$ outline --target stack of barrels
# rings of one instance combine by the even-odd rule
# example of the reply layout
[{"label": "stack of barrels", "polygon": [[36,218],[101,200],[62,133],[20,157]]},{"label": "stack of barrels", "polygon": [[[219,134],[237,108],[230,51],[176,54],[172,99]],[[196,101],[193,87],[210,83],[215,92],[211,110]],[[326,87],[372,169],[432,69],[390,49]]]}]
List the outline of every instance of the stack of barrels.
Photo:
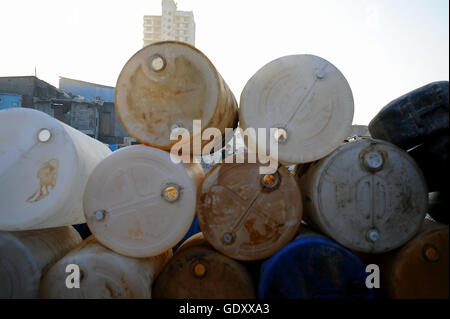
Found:
[{"label": "stack of barrels", "polygon": [[[427,213],[445,223],[446,185],[437,176],[438,167],[430,169],[430,156],[447,170],[447,157],[438,157],[448,141],[448,82],[433,84],[410,93],[386,106],[368,127],[352,126],[354,107],[352,92],[343,74],[327,60],[311,55],[285,56],[268,63],[252,76],[242,91],[239,108],[230,89],[209,59],[197,49],[185,43],[170,41],[155,43],[141,49],[125,65],[117,80],[115,101],[118,117],[128,132],[142,144],[125,147],[111,153],[106,146],[42,113],[27,109],[0,111],[0,197],[2,208],[0,215],[0,298],[331,298],[368,299],[376,297],[401,298],[448,298],[448,227],[426,217]],[[205,174],[197,158],[225,146],[232,138],[227,129],[243,129],[248,152],[229,156]],[[429,190],[439,192],[440,206],[432,214],[427,203]],[[71,225],[87,222],[92,235],[83,241]],[[381,284],[378,290],[377,279],[366,271],[369,263],[380,267]],[[261,167],[267,167],[267,156],[278,163],[271,172],[261,173]],[[68,283],[68,267],[79,267],[79,276]],[[265,129],[263,136],[244,133],[251,129]],[[221,136],[210,135],[211,127]],[[78,279],[79,287],[71,287]]]}]

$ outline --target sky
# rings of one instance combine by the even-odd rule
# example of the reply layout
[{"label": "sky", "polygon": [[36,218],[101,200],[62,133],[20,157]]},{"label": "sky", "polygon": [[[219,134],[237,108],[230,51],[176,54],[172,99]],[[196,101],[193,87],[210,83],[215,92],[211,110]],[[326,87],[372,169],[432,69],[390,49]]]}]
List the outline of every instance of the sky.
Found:
[{"label": "sky", "polygon": [[[295,54],[315,54],[331,62],[344,74],[352,89],[355,105],[354,124],[367,124],[384,105],[407,92],[431,82],[449,79],[449,0],[177,0],[178,10],[193,11],[196,25],[196,47],[208,56],[227,83],[238,101],[245,84],[262,66],[279,57]],[[161,0],[52,0],[0,0],[0,76],[34,75],[36,69],[39,78],[58,87],[59,76],[107,85],[114,87],[123,65],[143,45],[143,15],[161,15]]]}]

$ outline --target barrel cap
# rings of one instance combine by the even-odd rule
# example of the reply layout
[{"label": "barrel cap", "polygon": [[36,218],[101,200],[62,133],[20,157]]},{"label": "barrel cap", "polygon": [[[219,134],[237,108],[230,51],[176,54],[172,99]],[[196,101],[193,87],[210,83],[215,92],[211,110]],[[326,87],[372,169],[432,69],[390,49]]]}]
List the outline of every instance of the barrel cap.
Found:
[{"label": "barrel cap", "polygon": [[[1,204],[0,217],[0,230],[25,230],[45,227],[45,221],[57,212],[66,209],[65,205],[66,199],[72,196],[71,192],[75,176],[79,172],[77,154],[70,136],[66,133],[62,123],[42,112],[27,108],[13,108],[0,111],[0,200]],[[79,220],[73,220],[74,224],[83,222],[81,210]]]},{"label": "barrel cap", "polygon": [[118,77],[115,94],[115,104],[118,117],[127,131],[141,143],[167,150],[177,141],[170,140],[171,130],[178,128],[184,128],[188,130],[193,138],[193,120],[202,120],[202,128],[211,127],[220,127],[222,122],[231,127],[237,115],[237,105],[234,97],[210,61],[201,51],[186,43],[171,41],[155,43],[145,47],[139,51],[126,63]]},{"label": "barrel cap", "polygon": [[[110,155],[95,168],[88,181],[84,195],[84,210],[87,222],[92,232],[100,243],[121,254],[136,257],[144,257],[155,256],[172,247],[180,240],[187,231],[194,218],[195,210],[197,180],[200,176],[192,176],[184,164],[172,162],[169,153],[155,148],[139,145],[124,147]],[[196,163],[191,165],[200,165]]]},{"label": "barrel cap", "polygon": [[[312,55],[292,55],[282,57],[272,61],[261,68],[250,78],[241,94],[239,114],[240,125],[244,130],[250,127],[255,128],[283,128],[287,133],[287,138],[278,144],[278,160],[284,164],[295,164],[315,161],[327,155],[337,148],[349,135],[353,118],[354,106],[352,93],[349,85],[342,73],[332,64],[325,59]],[[269,136],[270,143],[275,143],[274,136]]]},{"label": "barrel cap", "polygon": [[293,177],[285,167],[280,167],[274,174],[260,175],[259,171],[260,163],[222,163],[217,165],[208,173],[199,189],[197,208],[197,216],[204,235],[211,245],[223,254],[238,260],[256,260],[266,258],[272,255],[291,240],[297,232],[302,216],[302,202],[300,189],[294,176]]}]

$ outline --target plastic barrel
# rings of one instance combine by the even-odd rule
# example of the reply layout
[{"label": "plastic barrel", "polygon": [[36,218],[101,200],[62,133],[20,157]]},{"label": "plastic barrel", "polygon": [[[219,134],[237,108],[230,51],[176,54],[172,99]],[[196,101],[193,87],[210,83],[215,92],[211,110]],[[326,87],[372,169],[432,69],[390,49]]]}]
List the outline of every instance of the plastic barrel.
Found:
[{"label": "plastic barrel", "polygon": [[194,235],[201,232],[200,226],[199,225],[198,218],[195,216],[193,221],[186,234],[185,235],[176,246],[173,247],[173,252],[174,252],[188,239]]},{"label": "plastic barrel", "polygon": [[[239,116],[240,126],[245,130],[249,128],[266,128],[267,133],[266,137],[267,145],[258,140],[258,151],[267,151],[278,142],[278,160],[285,165],[310,162],[322,158],[336,149],[350,134],[354,110],[353,96],[349,85],[342,73],[332,64],[325,59],[312,55],[292,55],[279,58],[265,65],[252,76],[243,89],[240,100]],[[282,130],[269,134],[270,128],[278,128]]]},{"label": "plastic barrel", "polygon": [[163,299],[242,299],[240,298],[248,299],[255,298],[255,291],[253,282],[250,275],[244,265],[239,262],[225,256],[213,249],[203,237],[202,233],[198,233],[185,242],[177,251],[158,277],[153,286],[153,297]]},{"label": "plastic barrel", "polygon": [[[364,264],[349,250],[330,239],[308,230],[309,231],[301,231],[298,237],[262,264],[258,292],[258,297],[260,298],[321,299],[364,299],[373,297],[373,291],[366,287],[365,282],[367,275]],[[304,229],[303,224],[300,229]]]},{"label": "plastic barrel", "polygon": [[[54,265],[42,278],[40,293],[40,298],[57,299],[146,299],[151,298],[151,286],[156,277],[173,254],[170,249],[157,256],[149,258],[131,258],[113,252],[98,243],[93,236],[91,236]],[[69,275],[66,271],[67,265],[78,265],[80,274],[79,288],[68,288],[65,281]]]},{"label": "plastic barrel", "polygon": [[444,192],[432,192],[428,194],[428,204],[429,208],[428,213],[434,220],[440,223],[447,224],[448,226],[450,220],[449,216],[450,212],[450,194],[449,190]]},{"label": "plastic barrel", "polygon": [[[123,68],[117,81],[115,96],[115,102],[117,114],[126,130],[141,143],[167,150],[177,142],[169,139],[172,129],[180,127],[189,130],[191,139],[194,137],[193,120],[201,120],[201,131],[209,127],[216,128],[225,136],[225,128],[233,128],[237,126],[237,103],[231,91],[212,63],[201,51],[186,43],[171,41],[155,43],[145,47],[132,56]],[[222,146],[223,139],[217,139],[212,143],[216,146]],[[209,141],[199,141],[204,145]]]},{"label": "plastic barrel", "polygon": [[302,217],[303,211],[301,193],[296,177],[290,174],[287,168],[282,166],[273,174],[259,174],[260,163],[248,163],[247,159],[243,158],[244,163],[220,163],[208,172],[199,189],[197,207],[197,215],[202,232],[208,242],[221,253],[235,259],[242,260],[257,260],[267,258],[292,240],[298,230]]},{"label": "plastic barrel", "polygon": [[369,124],[369,129],[372,137],[388,141],[406,150],[422,143],[429,137],[442,131],[449,129],[449,81],[441,81],[431,83],[416,89],[396,99],[388,104],[373,118]]},{"label": "plastic barrel", "polygon": [[0,115],[0,180],[0,201],[2,205],[0,213],[0,230],[22,230],[46,228],[78,224],[85,222],[82,205],[82,198],[85,185],[90,174],[96,165],[111,153],[108,147],[102,143],[80,132],[42,112],[26,108],[3,109]]},{"label": "plastic barrel", "polygon": [[360,139],[354,142],[347,143],[325,158],[300,171],[300,183],[304,198],[305,219],[310,224],[346,247],[358,251],[370,253],[379,253],[392,250],[404,244],[419,231],[427,211],[427,189],[425,180],[421,171],[413,159],[404,151],[394,145],[384,141]]},{"label": "plastic barrel", "polygon": [[130,257],[148,257],[158,255],[176,245],[184,236],[192,223],[195,213],[197,188],[204,175],[200,164],[196,163],[185,164],[172,162],[169,153],[156,148],[140,145],[134,145],[122,148],[116,151],[98,165],[91,174],[85,190],[83,203],[88,226],[99,242],[116,252]]},{"label": "plastic barrel", "polygon": [[11,232],[0,231],[0,299],[9,298],[38,298],[41,277],[50,267],[67,253],[82,241],[75,229],[70,226],[65,227],[51,228],[39,230],[35,230]]},{"label": "plastic barrel", "polygon": [[403,247],[380,257],[381,286],[383,294],[386,298],[401,299],[449,299],[449,227],[441,224],[427,222],[420,233]]},{"label": "plastic barrel", "polygon": [[446,180],[442,176],[449,176],[450,171],[449,166],[449,131],[447,130],[438,135],[428,138],[424,143],[408,151],[409,155],[414,158],[414,159],[421,169],[424,174],[430,192],[437,191],[449,191],[450,189]]}]

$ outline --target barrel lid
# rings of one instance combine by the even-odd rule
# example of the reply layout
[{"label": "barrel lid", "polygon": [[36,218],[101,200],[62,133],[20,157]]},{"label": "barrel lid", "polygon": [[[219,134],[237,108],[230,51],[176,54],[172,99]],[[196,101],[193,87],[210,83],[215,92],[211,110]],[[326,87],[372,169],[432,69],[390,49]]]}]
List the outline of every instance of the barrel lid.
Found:
[{"label": "barrel lid", "polygon": [[280,167],[274,174],[260,175],[259,171],[260,163],[223,163],[217,165],[208,173],[199,189],[197,208],[197,215],[201,229],[205,237],[212,246],[222,253],[230,257],[241,260],[256,260],[269,257],[286,244],[295,236],[302,218],[302,202],[300,189],[294,176],[293,177],[285,167]]},{"label": "barrel lid", "polygon": [[237,299],[244,298],[248,299],[255,298],[255,294],[253,282],[247,269],[239,262],[221,254],[209,246],[202,243],[201,233],[193,236],[195,240],[189,244],[180,248],[162,271],[156,280],[153,286],[153,298],[187,299],[208,299],[212,298],[223,299]]},{"label": "barrel lid", "polygon": [[424,231],[417,236],[400,249],[390,256],[392,258],[389,269],[381,268],[381,271],[385,273],[386,279],[385,290],[389,298],[399,298],[406,299],[419,298],[423,299],[428,298],[443,298],[448,299],[449,295],[449,230],[448,225],[441,225]]},{"label": "barrel lid", "polygon": [[[334,150],[348,137],[353,118],[354,104],[351,89],[346,79],[336,67],[325,59],[312,55],[292,55],[279,58],[267,64],[257,71],[247,83],[241,95],[239,114],[240,124],[244,130],[248,128],[279,128],[285,130],[287,137],[278,143],[278,160],[285,164],[293,164],[311,162],[326,156]],[[271,134],[268,146],[276,142],[276,137]]]},{"label": "barrel lid", "polygon": [[69,198],[72,183],[76,180],[75,175],[78,170],[78,159],[73,143],[60,122],[46,114],[36,110],[25,108],[13,108],[0,111],[0,200],[1,204],[0,221],[0,230],[23,230],[33,228],[46,220],[57,211],[63,210],[64,198]]},{"label": "barrel lid", "polygon": [[173,163],[168,152],[141,145],[135,145],[126,147],[114,152],[96,167],[89,178],[84,195],[84,211],[88,226],[100,243],[121,254],[136,257],[144,257],[155,256],[172,247],[180,240],[187,231],[193,220],[195,212],[196,182],[189,174],[183,163]]},{"label": "barrel lid", "polygon": [[1,280],[0,291],[0,299],[23,298],[37,298],[39,290],[39,285],[41,273],[35,258],[27,247],[18,239],[14,235],[7,232],[0,231],[0,276]]},{"label": "barrel lid", "polygon": [[[59,261],[43,276],[40,291],[40,298],[60,299],[67,298],[71,299],[75,298],[98,299],[116,299],[151,298],[151,285],[160,270],[172,255],[169,250],[157,256],[149,258],[141,258],[137,259],[119,255],[102,246],[91,236],[75,249]],[[80,276],[80,287],[76,289],[68,289],[66,286],[66,279],[68,275],[66,268],[70,264],[79,266]]]},{"label": "barrel lid", "polygon": [[365,285],[366,274],[364,265],[357,257],[344,247],[327,238],[309,233],[302,235],[284,247],[262,264],[258,290],[258,298],[265,298],[371,298],[373,294]]},{"label": "barrel lid", "polygon": [[117,114],[125,129],[141,143],[167,150],[177,141],[170,141],[170,134],[173,128],[181,127],[187,129],[193,135],[193,120],[202,120],[202,127],[207,126],[214,114],[219,96],[219,85],[218,74],[209,59],[201,52],[189,44],[171,41],[158,42],[145,47],[132,56],[123,68],[117,81],[115,93],[115,102]]},{"label": "barrel lid", "polygon": [[320,225],[322,230],[344,246],[357,251],[365,252],[378,253],[391,250],[404,244],[418,232],[426,215],[427,207],[427,190],[425,181],[422,173],[412,158],[404,151],[392,144],[379,140],[366,140],[362,139],[344,145],[322,161],[316,186],[313,190],[313,197],[318,199],[313,203],[317,209],[316,224]]}]

